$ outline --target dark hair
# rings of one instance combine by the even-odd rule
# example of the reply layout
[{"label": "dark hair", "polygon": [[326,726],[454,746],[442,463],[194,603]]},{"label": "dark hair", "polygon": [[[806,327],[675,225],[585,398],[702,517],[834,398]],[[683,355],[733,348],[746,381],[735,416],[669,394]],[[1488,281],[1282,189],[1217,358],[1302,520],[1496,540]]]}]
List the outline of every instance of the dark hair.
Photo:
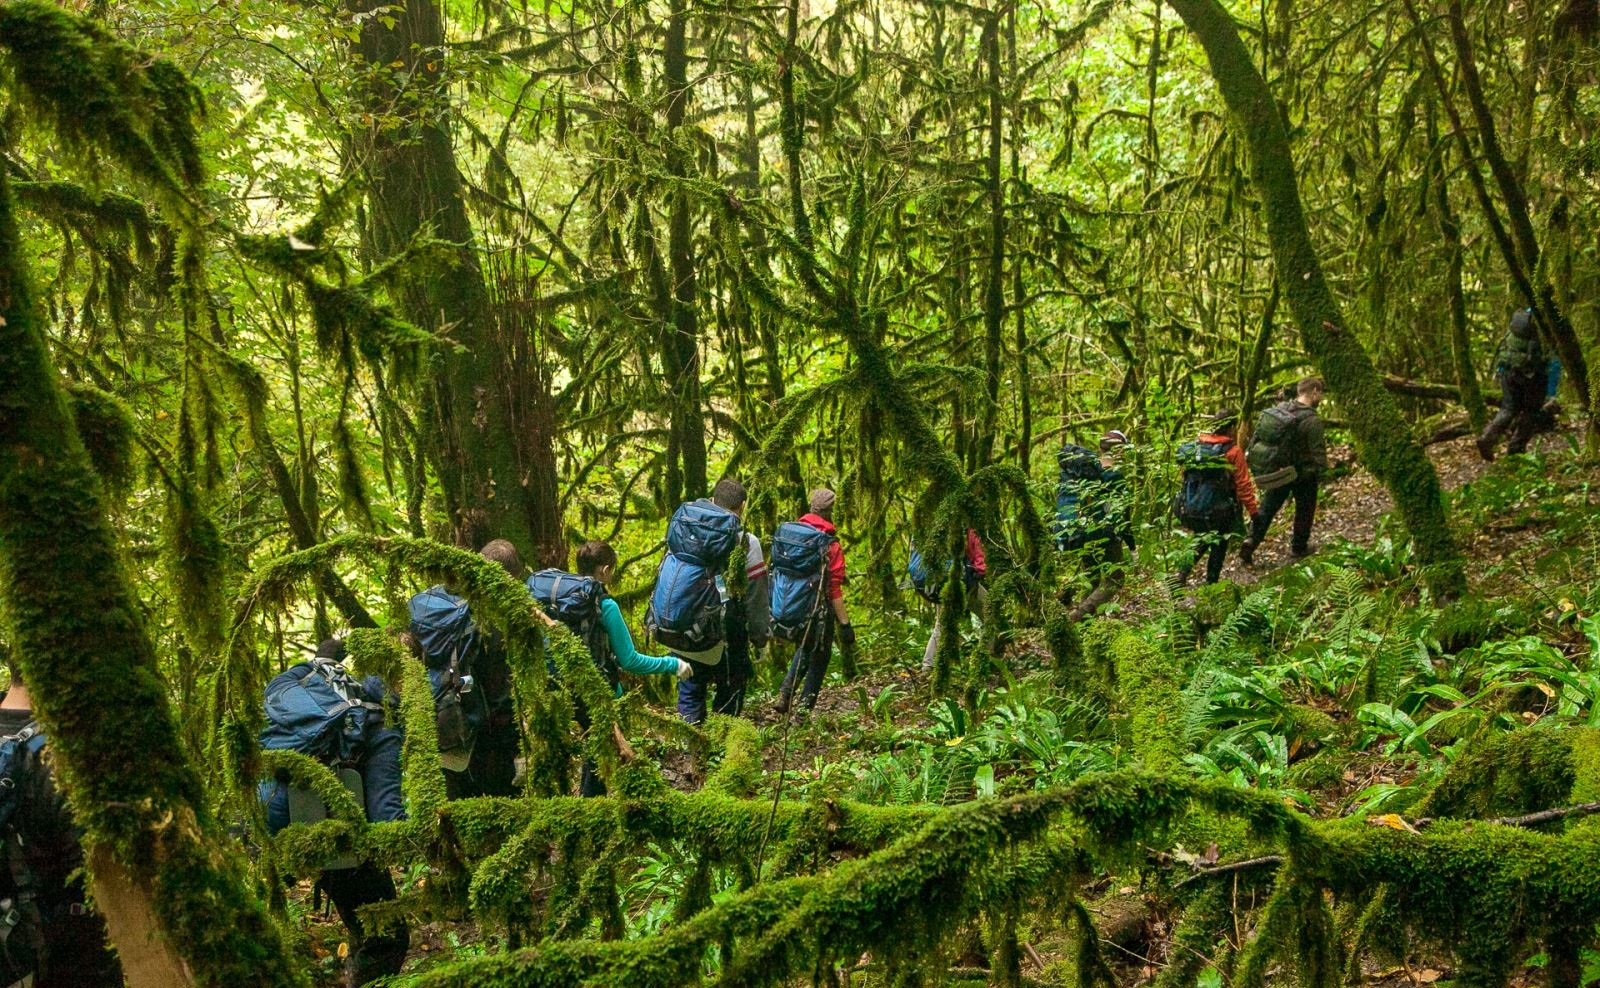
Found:
[{"label": "dark hair", "polygon": [[712,493],[712,501],[718,506],[730,511],[736,511],[742,508],[747,499],[747,494],[743,485],[733,478],[725,477],[716,483]]},{"label": "dark hair", "polygon": [[520,578],[524,575],[526,568],[517,549],[510,541],[503,539],[495,539],[484,545],[480,552],[480,556],[487,561],[498,563],[512,578]]},{"label": "dark hair", "polygon": [[1300,380],[1297,384],[1295,390],[1297,395],[1304,395],[1314,391],[1321,392],[1325,391],[1326,386],[1322,378],[1315,376],[1309,376]]},{"label": "dark hair", "polygon": [[601,567],[614,566],[618,563],[618,556],[610,544],[603,540],[590,540],[580,547],[576,555],[575,563],[578,575],[594,576]]}]

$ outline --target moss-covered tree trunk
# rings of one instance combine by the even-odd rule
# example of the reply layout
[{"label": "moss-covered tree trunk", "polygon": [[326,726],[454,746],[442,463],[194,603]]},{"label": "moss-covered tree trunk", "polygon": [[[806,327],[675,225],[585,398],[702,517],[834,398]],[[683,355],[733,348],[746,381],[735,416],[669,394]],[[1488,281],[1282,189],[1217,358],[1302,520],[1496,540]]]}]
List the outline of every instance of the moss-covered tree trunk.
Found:
[{"label": "moss-covered tree trunk", "polygon": [[449,272],[427,272],[408,279],[400,298],[408,319],[446,335],[460,348],[439,350],[428,389],[425,419],[430,458],[437,473],[456,541],[475,547],[488,537],[505,537],[541,558],[561,547],[562,534],[558,504],[542,494],[557,489],[553,456],[527,447],[529,443],[554,441],[550,430],[520,428],[512,407],[515,382],[499,341],[495,314],[477,255],[474,230],[466,210],[463,181],[452,148],[443,23],[434,0],[408,0],[397,7],[368,0],[351,0],[351,10],[361,15],[356,70],[369,80],[368,107],[371,120],[362,163],[369,177],[370,229],[374,251],[384,258],[399,254],[421,233],[448,243]]},{"label": "moss-covered tree trunk", "polygon": [[666,30],[663,64],[667,93],[665,121],[666,163],[672,183],[669,189],[668,252],[672,283],[662,351],[672,397],[670,444],[668,466],[668,501],[675,503],[684,498],[708,495],[705,429],[700,392],[700,336],[690,194],[684,183],[689,171],[684,136],[678,132],[684,123],[690,92],[688,78],[687,23],[688,17],[685,0],[673,0]]},{"label": "moss-covered tree trunk", "polygon": [[1448,525],[1437,473],[1404,422],[1395,403],[1358,340],[1345,329],[1340,309],[1328,287],[1305,219],[1287,131],[1280,109],[1226,9],[1216,0],[1168,0],[1206,51],[1214,78],[1236,124],[1250,148],[1252,179],[1261,197],[1278,277],[1308,353],[1319,368],[1352,429],[1361,460],[1391,493],[1436,592],[1456,594],[1465,586],[1462,558]]},{"label": "moss-covered tree trunk", "polygon": [[298,984],[291,953],[248,886],[241,854],[210,816],[199,777],[187,760],[152,645],[142,625],[96,479],[49,356],[41,321],[21,257],[8,184],[0,173],[0,588],[5,623],[51,743],[56,768],[85,836],[93,889],[134,988]]}]

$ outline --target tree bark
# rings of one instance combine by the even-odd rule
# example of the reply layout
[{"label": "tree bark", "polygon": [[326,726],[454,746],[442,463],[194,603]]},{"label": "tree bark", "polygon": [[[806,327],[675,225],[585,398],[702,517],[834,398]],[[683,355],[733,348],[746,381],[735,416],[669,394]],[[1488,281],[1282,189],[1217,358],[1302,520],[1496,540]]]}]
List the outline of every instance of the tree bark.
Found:
[{"label": "tree bark", "polygon": [[135,988],[196,984],[291,985],[299,983],[289,949],[249,888],[239,849],[211,819],[199,777],[187,759],[154,651],[139,618],[140,608],[120,564],[122,554],[104,510],[103,496],[50,359],[31,285],[20,254],[9,184],[0,173],[0,587],[4,587],[7,630],[51,745],[54,766],[84,834],[92,892],[107,905],[107,920]]},{"label": "tree bark", "polygon": [[1205,49],[1214,78],[1236,126],[1250,148],[1252,179],[1261,196],[1277,274],[1307,351],[1321,371],[1349,421],[1361,460],[1391,493],[1399,513],[1415,543],[1430,584],[1440,595],[1455,596],[1466,586],[1462,557],[1450,531],[1438,477],[1422,446],[1410,434],[1375,368],[1355,337],[1345,330],[1340,309],[1326,282],[1305,219],[1286,126],[1274,97],[1241,39],[1235,21],[1217,0],[1168,0]]},{"label": "tree bark", "polygon": [[986,84],[988,91],[988,143],[986,161],[986,189],[989,200],[989,253],[984,292],[985,359],[984,363],[986,398],[977,445],[978,465],[987,465],[992,461],[997,429],[1003,353],[1003,326],[1005,311],[1004,281],[1006,236],[1005,191],[1002,173],[1003,107],[1000,66],[999,16],[992,15],[984,18],[981,42],[987,71]]},{"label": "tree bark", "polygon": [[672,503],[709,494],[707,486],[707,458],[704,421],[700,392],[700,336],[697,308],[697,290],[690,197],[683,183],[690,173],[678,131],[683,126],[690,93],[687,78],[687,13],[685,0],[672,0],[663,53],[663,67],[667,89],[665,142],[667,169],[671,184],[669,191],[668,249],[672,286],[663,355],[673,399],[671,414],[672,445],[677,461],[669,464],[668,500]]},{"label": "tree bark", "polygon": [[401,253],[421,234],[447,243],[451,272],[409,279],[399,298],[407,318],[452,340],[460,350],[440,350],[429,385],[424,429],[456,543],[475,548],[491,537],[502,537],[542,555],[555,547],[536,544],[560,533],[559,504],[542,493],[557,489],[554,476],[534,478],[537,470],[554,468],[554,456],[532,455],[523,445],[553,438],[533,431],[521,435],[514,426],[511,372],[498,344],[495,315],[481,269],[450,134],[449,91],[444,77],[445,41],[441,14],[433,0],[408,0],[398,9],[370,0],[351,0],[352,11],[363,15],[355,55],[372,82],[366,96],[372,125],[367,135],[371,245],[381,258]]}]

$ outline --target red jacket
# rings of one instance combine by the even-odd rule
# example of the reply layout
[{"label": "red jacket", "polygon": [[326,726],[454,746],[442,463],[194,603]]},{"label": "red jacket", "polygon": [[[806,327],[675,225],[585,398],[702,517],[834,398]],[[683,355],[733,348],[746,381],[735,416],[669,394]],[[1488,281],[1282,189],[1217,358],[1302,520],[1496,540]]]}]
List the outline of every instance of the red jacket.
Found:
[{"label": "red jacket", "polygon": [[1230,443],[1225,455],[1233,466],[1236,495],[1247,515],[1252,516],[1258,512],[1257,495],[1244,452],[1232,437],[1213,433],[1201,433],[1197,441],[1204,444]]},{"label": "red jacket", "polygon": [[798,521],[835,537],[828,550],[829,593],[830,599],[842,599],[844,585],[847,579],[846,566],[842,546],[837,537],[835,526],[829,521],[816,514],[808,513],[800,517]]},{"label": "red jacket", "polygon": [[966,553],[968,562],[977,576],[981,578],[986,574],[986,559],[979,536],[974,529],[968,528],[966,539]]}]

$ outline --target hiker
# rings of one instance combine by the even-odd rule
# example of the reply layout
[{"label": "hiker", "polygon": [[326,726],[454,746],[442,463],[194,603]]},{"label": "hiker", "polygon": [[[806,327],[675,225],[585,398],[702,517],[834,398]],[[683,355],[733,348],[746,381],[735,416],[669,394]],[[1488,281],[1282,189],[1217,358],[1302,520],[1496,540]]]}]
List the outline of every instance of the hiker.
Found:
[{"label": "hiker", "polygon": [[[413,596],[408,605],[411,631],[427,669],[434,695],[441,762],[450,799],[514,794],[514,761],[520,746],[511,696],[511,676],[504,646],[498,633],[485,632],[474,622],[468,602],[440,584]],[[493,540],[484,546],[479,556],[498,565],[520,582],[526,569],[516,548],[507,540]]]},{"label": "hiker", "polygon": [[[397,708],[398,700],[376,675],[357,682],[342,665],[347,654],[342,639],[322,641],[313,659],[295,664],[274,678],[265,691],[266,724],[259,739],[263,749],[295,751],[317,760],[334,770],[355,794],[368,822],[385,822],[406,819],[401,784],[402,729],[387,722],[386,707]],[[367,931],[359,914],[360,907],[396,899],[396,888],[389,870],[369,861],[337,860],[322,871],[317,884],[329,896],[350,934],[351,948],[345,964],[346,985],[357,986],[400,972],[409,948],[409,930],[398,917],[380,931]],[[316,822],[327,812],[313,793],[293,787],[286,772],[260,785],[269,832],[274,835],[293,822]]]},{"label": "hiker", "polygon": [[1328,465],[1323,423],[1315,409],[1324,397],[1325,385],[1319,377],[1302,378],[1295,387],[1295,396],[1262,411],[1245,455],[1256,487],[1262,496],[1247,537],[1240,549],[1240,557],[1246,566],[1254,565],[1254,554],[1281,508],[1292,495],[1295,505],[1290,551],[1293,558],[1300,559],[1310,554],[1309,540],[1316,513],[1319,478]]},{"label": "hiker", "polygon": [[[515,784],[516,760],[521,748],[520,727],[516,721],[510,665],[502,636],[498,630],[488,630],[482,640],[482,648],[474,669],[475,686],[481,691],[486,707],[486,718],[470,761],[468,771],[476,796],[513,796],[517,794]],[[485,560],[497,563],[515,580],[522,581],[528,570],[515,546],[509,540],[497,539],[489,542],[479,552]]]},{"label": "hiker", "polygon": [[1086,564],[1094,582],[1090,593],[1069,611],[1070,620],[1079,620],[1109,601],[1120,587],[1124,577],[1126,557],[1136,549],[1129,509],[1131,494],[1127,481],[1118,464],[1129,442],[1123,431],[1112,428],[1100,437],[1097,453],[1070,443],[1057,454],[1060,474],[1057,490],[1057,545],[1063,551],[1087,550]]},{"label": "hiker", "polygon": [[123,984],[121,965],[108,943],[104,918],[86,903],[83,869],[82,831],[74,821],[44,753],[48,741],[31,708],[31,699],[13,655],[1,646],[11,684],[0,700],[0,835],[5,860],[0,869],[0,984],[53,988],[120,988]]},{"label": "hiker", "polygon": [[[639,653],[617,603],[607,592],[616,576],[618,557],[612,546],[604,540],[591,540],[578,549],[575,562],[578,577],[592,579],[598,587],[594,594],[598,612],[598,635],[585,636],[590,643],[591,652],[617,697],[622,696],[621,671],[637,675],[672,675],[684,680],[694,673],[688,662],[675,656],[656,656]],[[592,763],[587,759],[583,762],[580,795],[586,797],[605,795],[606,790]],[[580,726],[587,730],[586,717],[579,715]]]},{"label": "hiker", "polygon": [[1236,443],[1238,411],[1227,409],[1210,417],[1208,427],[1200,432],[1195,441],[1179,445],[1176,456],[1182,471],[1180,489],[1174,497],[1173,510],[1178,521],[1196,536],[1193,548],[1195,557],[1179,570],[1179,585],[1186,583],[1202,552],[1206,553],[1206,584],[1216,583],[1220,579],[1230,540],[1245,534],[1244,519],[1248,516],[1253,520],[1258,511],[1256,492],[1244,453]]},{"label": "hiker", "polygon": [[[1500,438],[1509,430],[1508,453],[1514,455],[1523,452],[1538,429],[1541,410],[1547,399],[1551,397],[1551,371],[1530,309],[1521,309],[1514,313],[1498,350],[1495,375],[1501,385],[1502,397],[1500,408],[1476,441],[1476,448],[1484,461],[1493,461]],[[1554,377],[1559,382],[1559,368]]]},{"label": "hiker", "polygon": [[[981,541],[975,529],[967,528],[962,571],[965,591],[963,599],[967,612],[981,619],[986,605],[986,592],[982,582],[986,572],[986,560]],[[943,612],[939,605],[941,598],[941,585],[936,583],[925,558],[913,547],[909,568],[913,586],[917,593],[936,606],[933,628],[924,655],[922,666],[924,672],[932,670],[940,639]]]},{"label": "hiker", "polygon": [[796,644],[795,652],[781,687],[778,709],[783,714],[791,709],[795,687],[800,686],[802,708],[813,710],[830,661],[836,622],[839,641],[844,648],[854,648],[856,637],[843,596],[847,575],[844,553],[831,518],[837,498],[832,490],[821,487],[810,494],[808,512],[795,521],[782,524],[774,535],[771,568],[771,623],[773,636]]},{"label": "hiker", "polygon": [[[732,716],[740,715],[748,682],[754,671],[751,652],[764,646],[770,631],[767,568],[760,540],[741,528],[740,535],[744,542],[744,587],[737,592],[728,586],[728,579],[719,573],[715,579],[722,607],[724,639],[719,645],[700,653],[675,653],[687,659],[694,674],[680,681],[678,689],[678,712],[687,723],[701,724],[707,716],[708,693],[711,712]],[[709,504],[740,519],[748,497],[744,488],[736,479],[722,478],[714,487]]]}]

